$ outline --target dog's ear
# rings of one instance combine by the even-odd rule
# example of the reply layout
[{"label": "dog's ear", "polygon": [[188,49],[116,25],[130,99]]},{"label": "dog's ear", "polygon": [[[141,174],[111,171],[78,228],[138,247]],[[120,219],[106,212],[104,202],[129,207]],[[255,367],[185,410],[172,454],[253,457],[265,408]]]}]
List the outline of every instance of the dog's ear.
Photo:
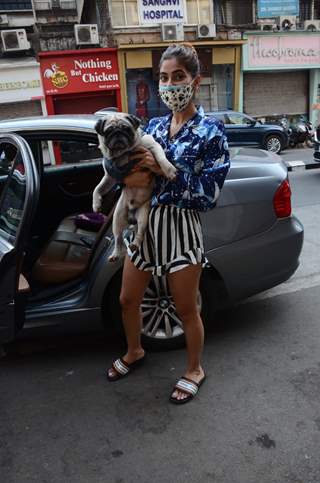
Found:
[{"label": "dog's ear", "polygon": [[135,129],[136,129],[140,126],[141,120],[137,117],[135,115],[129,114],[126,117],[127,120],[131,123],[134,128]]},{"label": "dog's ear", "polygon": [[95,127],[95,129],[98,134],[102,135],[104,134],[103,127],[104,129],[105,119],[101,118],[96,122]]}]

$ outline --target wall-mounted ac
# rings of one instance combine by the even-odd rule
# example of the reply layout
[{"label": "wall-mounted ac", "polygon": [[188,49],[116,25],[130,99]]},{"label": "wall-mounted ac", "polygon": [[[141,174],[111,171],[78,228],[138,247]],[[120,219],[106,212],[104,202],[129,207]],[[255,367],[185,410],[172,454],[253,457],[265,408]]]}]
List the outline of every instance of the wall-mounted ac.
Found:
[{"label": "wall-mounted ac", "polygon": [[199,24],[197,27],[197,34],[198,38],[212,38],[216,37],[216,25],[214,24]]},{"label": "wall-mounted ac", "polygon": [[308,20],[304,21],[304,30],[311,31],[320,31],[320,20]]},{"label": "wall-mounted ac", "polygon": [[184,40],[184,33],[183,24],[168,24],[164,23],[161,26],[162,41],[180,41]]},{"label": "wall-mounted ac", "polygon": [[278,29],[277,23],[276,23],[274,19],[265,19],[257,21],[260,28],[260,30],[265,31],[274,31]]},{"label": "wall-mounted ac", "polygon": [[30,49],[30,43],[27,39],[26,30],[24,29],[20,29],[16,30],[1,30],[1,38],[4,52],[22,51]]},{"label": "wall-mounted ac", "polygon": [[297,18],[296,16],[282,16],[278,17],[278,22],[277,22],[280,29],[281,30],[283,31],[296,30]]},{"label": "wall-mounted ac", "polygon": [[79,24],[74,26],[74,30],[75,34],[76,42],[77,45],[86,45],[99,44],[99,37],[98,28],[97,24]]},{"label": "wall-mounted ac", "polygon": [[4,14],[1,13],[0,16],[0,26],[8,25],[9,23],[8,15]]}]

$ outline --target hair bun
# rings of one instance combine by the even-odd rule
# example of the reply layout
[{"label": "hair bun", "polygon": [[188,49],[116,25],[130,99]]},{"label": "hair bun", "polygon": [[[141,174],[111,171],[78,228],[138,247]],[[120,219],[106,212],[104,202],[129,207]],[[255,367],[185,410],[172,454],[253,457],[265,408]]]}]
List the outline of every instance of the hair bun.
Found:
[{"label": "hair bun", "polygon": [[183,43],[177,45],[180,45],[186,48],[187,49],[191,50],[195,55],[198,55],[196,50],[194,46],[191,43],[187,42],[181,42]]}]

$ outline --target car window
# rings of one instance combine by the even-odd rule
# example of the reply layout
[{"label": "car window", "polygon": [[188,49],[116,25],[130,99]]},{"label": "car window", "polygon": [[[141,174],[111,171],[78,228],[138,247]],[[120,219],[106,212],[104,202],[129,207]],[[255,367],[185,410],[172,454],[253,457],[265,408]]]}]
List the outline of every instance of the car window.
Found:
[{"label": "car window", "polygon": [[252,120],[249,118],[241,114],[235,113],[229,113],[227,114],[228,120],[227,124],[244,125],[250,125],[252,124]]},{"label": "car window", "polygon": [[12,165],[17,152],[17,150],[15,146],[9,143],[1,143],[0,148],[0,176],[4,176],[8,175],[11,170]]},{"label": "car window", "polygon": [[226,123],[227,123],[228,120],[224,114],[220,113],[213,113],[212,115],[218,120],[223,122]]},{"label": "car window", "polygon": [[100,160],[102,156],[98,146],[98,142],[79,140],[75,138],[72,138],[68,140],[64,139],[58,140],[60,139],[51,140],[49,139],[41,141],[41,145],[44,165],[52,165],[75,164],[93,161]]},{"label": "car window", "polygon": [[1,157],[5,160],[4,165],[1,161],[1,166],[5,166],[7,170],[8,179],[1,196],[0,205],[0,235],[13,244],[14,244],[22,218],[26,195],[26,179],[23,160],[21,154],[16,147],[10,144],[10,153],[3,143],[0,147],[0,152],[7,151],[7,158]]}]

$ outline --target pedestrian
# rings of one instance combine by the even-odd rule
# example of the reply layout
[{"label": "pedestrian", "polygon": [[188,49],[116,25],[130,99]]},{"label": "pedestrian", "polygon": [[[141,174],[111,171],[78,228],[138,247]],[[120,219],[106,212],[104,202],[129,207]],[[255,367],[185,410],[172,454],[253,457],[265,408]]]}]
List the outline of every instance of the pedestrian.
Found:
[{"label": "pedestrian", "polygon": [[205,115],[202,107],[195,107],[194,96],[200,88],[200,66],[196,51],[191,44],[171,44],[162,55],[160,63],[159,93],[163,102],[171,112],[168,116],[151,119],[145,130],[155,138],[165,150],[168,159],[177,169],[176,181],[169,181],[163,176],[150,151],[141,148],[131,157],[139,160],[138,168],[125,179],[126,184],[132,186],[146,186],[150,181],[150,173],[142,168],[149,168],[156,176],[156,186],[153,194],[147,230],[140,249],[132,253],[129,248],[125,258],[120,299],[123,320],[128,347],[126,354],[113,362],[106,375],[110,381],[120,380],[145,360],[145,352],[141,344],[141,315],[140,306],[146,289],[153,274],[159,276],[166,275],[170,291],[175,303],[177,313],[182,321],[186,340],[187,356],[187,366],[184,375],[175,385],[169,400],[178,405],[192,400],[206,376],[201,364],[204,335],[203,325],[197,305],[197,298],[201,273],[206,261],[204,254],[203,239],[199,212],[214,208],[230,166],[228,147],[223,124],[212,117]]}]

